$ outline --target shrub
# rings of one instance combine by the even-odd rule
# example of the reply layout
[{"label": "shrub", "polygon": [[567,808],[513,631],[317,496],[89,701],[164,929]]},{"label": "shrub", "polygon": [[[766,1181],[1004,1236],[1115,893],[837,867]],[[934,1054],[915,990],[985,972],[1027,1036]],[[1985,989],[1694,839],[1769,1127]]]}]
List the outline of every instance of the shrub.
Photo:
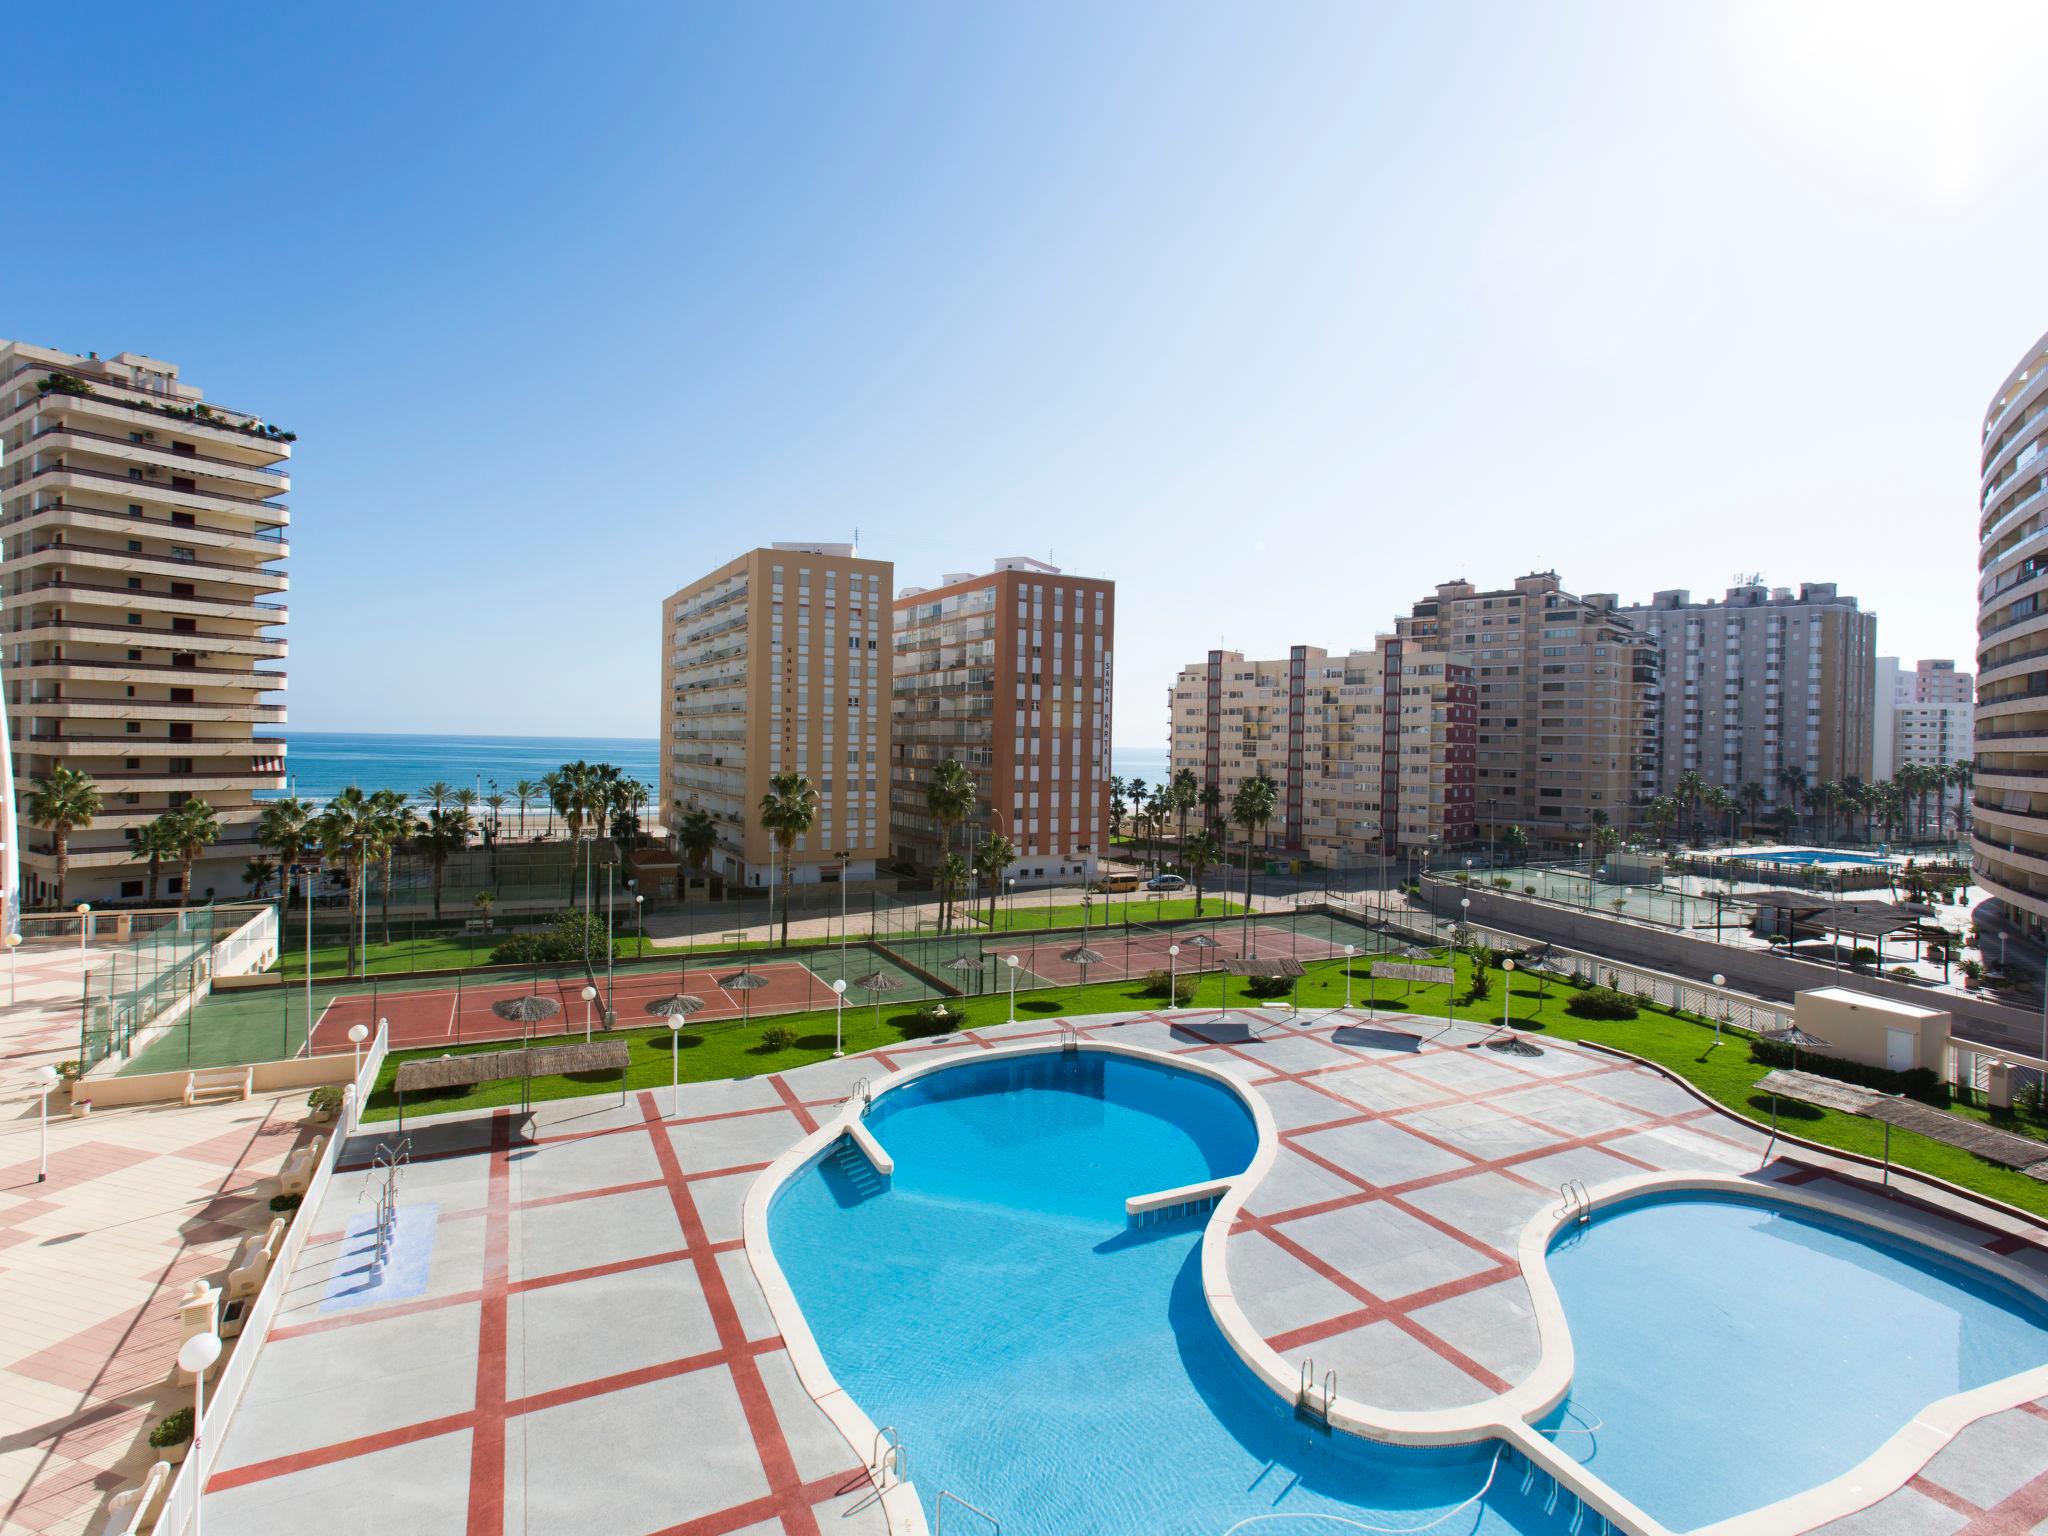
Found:
[{"label": "shrub", "polygon": [[1259,999],[1286,997],[1293,989],[1293,982],[1289,978],[1273,976],[1246,977],[1245,988],[1247,995]]},{"label": "shrub", "polygon": [[1851,960],[1852,966],[1856,968],[1865,968],[1874,964],[1877,958],[1877,951],[1871,946],[1857,946],[1852,951]]},{"label": "shrub", "polygon": [[1177,1006],[1187,1006],[1194,999],[1195,979],[1185,974],[1180,974],[1167,970],[1153,970],[1146,974],[1141,990],[1142,995],[1164,997],[1171,995],[1171,999]]},{"label": "shrub", "polygon": [[1889,973],[1892,977],[1907,981],[1914,981],[1918,979],[1917,973],[1909,966],[1900,965],[1890,968]]},{"label": "shrub", "polygon": [[1639,1015],[1639,1005],[1637,1000],[1611,987],[1594,987],[1578,993],[1567,1002],[1567,1011],[1575,1017],[1599,1021],[1635,1020]]},{"label": "shrub", "polygon": [[1491,883],[1496,889],[1507,890],[1512,887],[1513,881],[1508,877],[1500,876],[1494,878]]},{"label": "shrub", "polygon": [[493,949],[491,959],[494,965],[561,964],[583,959],[587,955],[602,957],[606,950],[605,927],[601,918],[572,911],[557,913],[548,929],[511,936]]},{"label": "shrub", "polygon": [[[1900,1072],[1805,1050],[1797,1053],[1797,1068],[1828,1078],[1909,1097],[1941,1107],[1947,1106],[1946,1087],[1930,1069],[1916,1068]],[[1795,1053],[1790,1045],[1757,1039],[1750,1042],[1751,1060],[1769,1067],[1792,1067]]]},{"label": "shrub", "polygon": [[762,1033],[762,1046],[772,1052],[780,1052],[794,1048],[798,1038],[794,1030],[788,1025],[779,1023],[771,1025]]},{"label": "shrub", "polygon": [[342,1089],[337,1085],[323,1084],[315,1087],[308,1095],[307,1100],[308,1107],[316,1113],[330,1115],[337,1113],[343,1101]]},{"label": "shrub", "polygon": [[60,1080],[67,1084],[74,1084],[82,1074],[81,1062],[75,1059],[62,1061],[57,1064],[57,1070]]},{"label": "shrub", "polygon": [[189,1442],[193,1434],[193,1413],[191,1407],[183,1407],[160,1419],[150,1432],[149,1443],[152,1448],[163,1449]]},{"label": "shrub", "polygon": [[1465,1000],[1469,1002],[1485,1001],[1492,994],[1492,972],[1488,965],[1481,962],[1481,955],[1490,955],[1489,950],[1475,953]]},{"label": "shrub", "polygon": [[1537,893],[1537,886],[1533,884],[1524,884],[1523,889],[1524,894],[1534,897]]},{"label": "shrub", "polygon": [[268,1208],[275,1213],[287,1213],[295,1211],[302,1205],[303,1196],[296,1194],[280,1194],[271,1197]]}]

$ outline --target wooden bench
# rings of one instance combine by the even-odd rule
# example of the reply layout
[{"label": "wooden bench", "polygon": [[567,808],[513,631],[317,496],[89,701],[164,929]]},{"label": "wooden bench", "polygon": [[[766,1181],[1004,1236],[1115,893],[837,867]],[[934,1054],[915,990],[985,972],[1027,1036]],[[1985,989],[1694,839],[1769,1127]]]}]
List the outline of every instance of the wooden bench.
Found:
[{"label": "wooden bench", "polygon": [[181,1101],[188,1106],[196,1103],[201,1095],[226,1095],[246,1100],[253,1097],[253,1066],[236,1068],[187,1072]]},{"label": "wooden bench", "polygon": [[279,1174],[280,1193],[290,1195],[303,1195],[308,1188],[325,1142],[325,1137],[316,1136],[307,1145],[288,1156]]},{"label": "wooden bench", "polygon": [[224,1284],[225,1299],[230,1302],[255,1295],[261,1288],[282,1239],[285,1221],[274,1217],[264,1232],[250,1234],[241,1241],[229,1266]]},{"label": "wooden bench", "polygon": [[157,1507],[170,1483],[173,1469],[169,1462],[154,1462],[143,1484],[115,1494],[106,1505],[97,1524],[92,1527],[92,1536],[136,1536],[148,1529],[157,1512]]}]

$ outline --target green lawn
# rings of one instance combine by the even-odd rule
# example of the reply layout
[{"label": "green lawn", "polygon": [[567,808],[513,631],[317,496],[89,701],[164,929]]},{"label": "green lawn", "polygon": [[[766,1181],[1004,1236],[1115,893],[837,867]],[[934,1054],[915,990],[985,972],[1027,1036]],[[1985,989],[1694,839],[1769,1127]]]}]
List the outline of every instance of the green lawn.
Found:
[{"label": "green lawn", "polygon": [[[993,930],[1016,930],[1082,927],[1084,920],[1095,927],[1119,926],[1124,920],[1152,924],[1192,920],[1198,916],[1193,895],[1150,898],[1136,892],[1101,896],[1085,907],[1080,903],[1010,909],[999,899]],[[1243,905],[1209,894],[1202,900],[1201,918],[1235,917],[1244,911]],[[963,899],[959,915],[985,929],[990,928],[986,899],[969,912]]]},{"label": "green lawn", "polygon": [[[1637,1020],[1606,1023],[1574,1018],[1564,1004],[1579,989],[1567,981],[1536,982],[1525,972],[1514,972],[1511,1015],[1503,1006],[1507,974],[1493,969],[1490,999],[1470,1001],[1471,959],[1459,954],[1455,1014],[1462,1021],[1499,1022],[1507,1013],[1516,1027],[1536,1035],[1608,1045],[1668,1068],[1735,1113],[1768,1124],[1772,1101],[1755,1087],[1770,1067],[1751,1059],[1745,1037],[1730,1028],[1717,1046],[1712,1023],[1646,1006]],[[681,1078],[694,1082],[787,1070],[829,1057],[833,1044],[833,1012],[824,1010],[741,1025],[737,1021],[684,1032],[681,1051]],[[2033,1212],[2048,1214],[2048,1186],[1938,1142],[1895,1128],[1891,1140],[1892,1161]],[[1049,1018],[1161,1008],[1165,999],[1147,993],[1140,979],[1034,990],[1016,997],[1018,1018]],[[1878,1121],[1780,1100],[1780,1128],[1813,1142],[1873,1157],[1883,1154],[1884,1128]],[[882,1009],[849,1006],[845,1013],[845,1049],[850,1053],[885,1047],[932,1032],[913,1004]],[[1375,994],[1380,1010],[1414,1012],[1418,1025],[1446,1016],[1446,987],[1372,981],[1367,961],[1354,961],[1350,997],[1361,1007]],[[670,1081],[669,1031],[663,1029],[623,1032],[633,1048],[627,1088],[654,1088]],[[1342,959],[1310,962],[1294,996],[1305,1012],[1338,1007],[1346,996]],[[408,1102],[416,1113],[479,1108],[519,1102],[520,1084],[508,1082]],[[619,1091],[616,1076],[597,1079],[543,1078],[531,1084],[536,1100]],[[1211,971],[1194,1000],[1199,1007],[1255,1004],[1243,982]],[[1009,1016],[1005,995],[954,1000],[962,1028],[1000,1024]],[[391,1085],[400,1061],[433,1052],[394,1053],[384,1066],[365,1118],[388,1119],[397,1111]],[[794,1047],[772,1052],[760,1042],[768,1023],[784,1024],[797,1036]]]},{"label": "green lawn", "polygon": [[[492,951],[512,935],[501,931],[493,934],[449,934],[368,944],[364,964],[359,960],[357,974],[396,974],[417,971],[468,969],[491,965]],[[315,945],[310,953],[314,980],[345,978],[348,953],[346,945]],[[275,969],[288,978],[302,979],[306,973],[306,950],[285,945]],[[628,959],[661,953],[656,946],[633,935],[614,939],[615,958]]]}]

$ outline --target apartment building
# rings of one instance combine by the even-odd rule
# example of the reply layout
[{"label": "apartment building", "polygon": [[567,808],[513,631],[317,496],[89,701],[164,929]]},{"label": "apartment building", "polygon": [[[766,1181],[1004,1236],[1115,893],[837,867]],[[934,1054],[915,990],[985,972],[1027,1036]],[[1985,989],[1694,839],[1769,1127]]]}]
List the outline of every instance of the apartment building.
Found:
[{"label": "apartment building", "polygon": [[[172,363],[128,351],[106,358],[0,341],[0,630],[6,637],[4,676],[13,774],[25,803],[35,780],[61,765],[91,776],[103,794],[103,813],[71,837],[67,900],[139,900],[147,895],[143,867],[133,860],[126,833],[195,797],[219,813],[222,836],[194,866],[189,893],[175,869],[161,873],[158,899],[244,895],[243,865],[256,854],[257,793],[284,788],[284,671],[286,606],[274,598],[286,589],[288,462],[293,436],[253,413],[209,404]],[[26,901],[54,898],[55,851],[49,832],[24,824],[15,832]]]},{"label": "apartment building", "polygon": [[1627,832],[1655,784],[1660,701],[1659,656],[1656,644],[1619,611],[1613,594],[1572,595],[1551,571],[1519,577],[1510,587],[1483,591],[1464,580],[1441,584],[1397,623],[1397,637],[1472,667],[1478,696],[1473,815],[1482,841],[1520,824],[1535,848],[1563,849],[1583,840],[1587,828],[1602,821]]},{"label": "apartment building", "polygon": [[1750,782],[1762,786],[1770,805],[1789,795],[1781,773],[1795,766],[1809,785],[1851,779],[1873,781],[1876,704],[1876,618],[1830,583],[1803,583],[1796,592],[1755,582],[1728,588],[1723,599],[1694,601],[1687,590],[1658,591],[1650,602],[1621,610],[1661,647],[1664,696],[1658,793],[1670,795],[1689,770],[1733,793]]},{"label": "apartment building", "polygon": [[1005,557],[987,574],[947,573],[935,588],[904,587],[894,602],[893,752],[889,788],[890,837],[895,859],[929,870],[941,859],[942,833],[927,810],[926,794],[934,768],[949,757],[961,762],[976,780],[977,804],[967,828],[951,831],[956,853],[991,829],[1008,836],[1019,857],[1009,876],[1021,882],[1091,879],[1110,838],[1109,775],[1114,689],[1115,583],[1075,576],[1053,565],[1023,557]]},{"label": "apartment building", "polygon": [[2048,642],[2048,428],[2048,334],[2033,343],[1993,396],[1981,428],[1977,688],[1974,741],[1977,752],[1971,831],[1977,879],[2011,920],[2037,938],[2048,936]]},{"label": "apartment building", "polygon": [[777,848],[755,813],[773,775],[801,772],[818,792],[816,825],[792,849],[792,879],[802,882],[872,879],[888,844],[885,778],[890,748],[891,652],[884,622],[894,575],[890,562],[861,558],[852,544],[789,542],[748,551],[673,594],[663,602],[663,711],[659,761],[665,818],[671,829],[694,810],[707,811],[720,831],[710,870],[731,884],[770,887],[779,877]]},{"label": "apartment building", "polygon": [[[1909,765],[1945,767],[1973,756],[1975,699],[1973,674],[1958,670],[1955,660],[1920,660],[1912,672],[1904,671],[1899,657],[1878,657],[1876,665],[1873,779],[1878,782],[1892,778],[1900,767]],[[1948,797],[1952,802],[1961,791],[1954,791]]]},{"label": "apartment building", "polygon": [[1334,655],[1319,647],[1296,645],[1281,660],[1249,660],[1241,652],[1218,650],[1180,671],[1170,692],[1172,773],[1190,770],[1201,784],[1217,786],[1226,808],[1244,781],[1264,775],[1280,788],[1270,839],[1275,847],[1339,868],[1385,854],[1404,856],[1468,845],[1473,839],[1474,774],[1478,711],[1473,669],[1446,655],[1383,635],[1373,649]]}]

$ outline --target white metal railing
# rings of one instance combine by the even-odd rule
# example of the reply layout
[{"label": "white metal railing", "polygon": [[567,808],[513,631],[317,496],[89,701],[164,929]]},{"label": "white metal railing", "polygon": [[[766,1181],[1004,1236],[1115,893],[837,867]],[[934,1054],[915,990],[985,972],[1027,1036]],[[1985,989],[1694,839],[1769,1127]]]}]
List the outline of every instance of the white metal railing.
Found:
[{"label": "white metal railing", "polygon": [[948,1490],[942,1489],[937,1497],[934,1536],[942,1536],[946,1508],[949,1502],[977,1517],[993,1531],[1000,1533],[1001,1523],[992,1515]]},{"label": "white metal railing", "polygon": [[362,1105],[389,1049],[387,1027],[381,1023],[356,1080],[347,1087],[334,1134],[327,1143],[261,1288],[249,1306],[240,1335],[206,1396],[205,1414],[185,1459],[178,1466],[154,1530],[156,1536],[183,1536],[195,1524],[200,1493],[215,1464],[229,1423],[252,1376],[270,1326],[283,1301],[292,1271],[314,1226],[314,1218],[335,1173],[348,1132],[359,1125]]},{"label": "white metal railing", "polygon": [[277,956],[279,945],[278,912],[275,906],[265,905],[224,939],[213,945],[211,974],[232,976],[249,974],[266,969]]},{"label": "white metal railing", "polygon": [[892,1482],[901,1483],[908,1480],[908,1465],[907,1452],[893,1426],[884,1426],[876,1430],[869,1468],[879,1489],[886,1490]]},{"label": "white metal railing", "polygon": [[1572,1178],[1564,1181],[1559,1187],[1560,1205],[1553,1215],[1570,1221],[1575,1225],[1584,1225],[1591,1219],[1592,1201],[1582,1180]]}]

